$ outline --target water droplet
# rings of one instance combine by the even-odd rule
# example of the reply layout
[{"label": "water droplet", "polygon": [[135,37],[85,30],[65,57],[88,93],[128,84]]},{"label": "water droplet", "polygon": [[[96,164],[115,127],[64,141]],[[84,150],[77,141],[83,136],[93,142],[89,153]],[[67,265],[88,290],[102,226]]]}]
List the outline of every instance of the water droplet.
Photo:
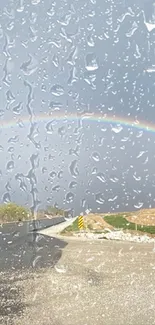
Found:
[{"label": "water droplet", "polygon": [[55,178],[56,176],[56,172],[52,171],[52,173],[51,171],[49,175],[51,178]]},{"label": "water droplet", "polygon": [[57,55],[54,55],[52,61],[55,67],[58,67],[59,65],[59,59]]},{"label": "water droplet", "polygon": [[72,67],[73,66],[75,65],[75,61],[77,57],[77,51],[78,53],[77,49],[78,48],[74,46],[71,50],[71,53],[70,51],[67,61],[68,65],[69,63]]},{"label": "water droplet", "polygon": [[55,267],[54,267],[57,272],[60,273],[66,273],[67,270],[66,269],[63,265],[56,266],[55,264]]},{"label": "water droplet", "polygon": [[48,199],[47,197],[47,203],[50,204],[53,202],[53,199],[49,197]]},{"label": "water droplet", "polygon": [[98,174],[97,173],[97,168],[95,167],[93,167],[92,172],[91,171],[92,175]]},{"label": "water droplet", "polygon": [[39,134],[39,130],[38,126],[36,122],[31,123],[33,122],[31,122],[29,133],[27,136],[28,139],[34,144],[36,148],[40,149],[40,145],[39,141],[38,144],[35,140],[35,139]]},{"label": "water droplet", "polygon": [[58,112],[63,105],[61,104],[63,103],[51,101],[49,107],[50,109],[55,111],[58,110]]},{"label": "water droplet", "polygon": [[131,28],[130,29],[126,34],[127,37],[132,37],[136,30],[137,30],[138,26],[138,24],[134,21]]},{"label": "water droplet", "polygon": [[10,193],[6,192],[6,194],[5,192],[2,199],[3,203],[7,204],[7,203],[11,202],[11,198]]},{"label": "water droplet", "polygon": [[97,176],[96,177],[103,183],[107,182],[106,181],[104,174],[101,172],[97,173]]},{"label": "water droplet", "polygon": [[21,12],[20,13],[24,11],[24,0],[20,0],[19,2],[19,6],[17,8],[17,12]]},{"label": "water droplet", "polygon": [[102,204],[106,201],[105,200],[102,193],[99,193],[95,194],[95,199],[98,204]]},{"label": "water droplet", "polygon": [[51,91],[53,95],[58,96],[62,96],[64,93],[64,89],[61,85],[55,84],[57,85],[52,86]]},{"label": "water droplet", "polygon": [[52,190],[53,191],[59,192],[58,191],[60,190],[60,186],[58,185],[57,185],[53,187]]},{"label": "water droplet", "polygon": [[62,127],[58,128],[58,133],[62,138],[65,134],[65,127]]},{"label": "water droplet", "polygon": [[54,5],[53,7],[47,10],[47,15],[51,17],[53,17],[55,13],[55,10]]},{"label": "water droplet", "polygon": [[58,178],[61,179],[63,175],[63,171],[60,171],[58,174]]},{"label": "water droplet", "polygon": [[32,264],[34,269],[36,267],[39,262],[41,258],[41,256],[36,256],[33,261]]},{"label": "water droplet", "polygon": [[53,128],[52,124],[53,126],[53,121],[51,121],[47,123],[45,127],[46,128],[46,132],[49,134],[52,134],[53,132]]},{"label": "water droplet", "polygon": [[92,156],[93,160],[97,162],[101,161],[100,160],[100,157],[99,153],[95,152],[92,154]]},{"label": "water droplet", "polygon": [[20,236],[20,232],[18,231],[14,231],[12,234],[12,236],[17,238],[18,237]]},{"label": "water droplet", "polygon": [[6,168],[8,172],[12,172],[14,168],[14,161],[9,161],[7,164]]},{"label": "water droplet", "polygon": [[88,46],[93,47],[95,46],[95,43],[92,36],[90,35],[88,35],[87,40],[87,42]]},{"label": "water droplet", "polygon": [[7,30],[11,31],[12,29],[13,31],[14,26],[14,22],[12,21],[13,22],[9,22],[7,25]]},{"label": "water droplet", "polygon": [[120,180],[116,177],[110,177],[111,182],[116,183]]},{"label": "water droplet", "polygon": [[23,109],[23,104],[21,101],[19,104],[14,107],[13,108],[13,113],[16,114],[20,114]]},{"label": "water droplet", "polygon": [[139,202],[133,206],[137,209],[143,208],[141,207],[145,204],[143,202]]},{"label": "water droplet", "polygon": [[1,24],[0,25],[0,39],[2,39],[4,35],[4,34]]},{"label": "water droplet", "polygon": [[9,192],[11,190],[11,186],[9,182],[7,182],[5,186],[6,190]]},{"label": "water droplet", "polygon": [[137,176],[134,174],[133,173],[133,177],[136,181],[140,181],[141,180],[141,176]]},{"label": "water droplet", "polygon": [[57,19],[58,23],[59,23],[64,26],[67,26],[69,23],[71,19],[71,14],[64,14],[58,21]]},{"label": "water droplet", "polygon": [[41,0],[31,0],[32,5],[35,5],[39,4]]},{"label": "water droplet", "polygon": [[135,136],[138,138],[142,137],[144,133],[144,131],[139,131],[137,135]]},{"label": "water droplet", "polygon": [[71,183],[70,181],[69,188],[72,189],[73,189],[77,187],[77,182],[73,181]]},{"label": "water droplet", "polygon": [[123,129],[124,128],[120,125],[119,125],[115,127],[112,127],[112,131],[117,134],[118,133],[120,133]]},{"label": "water droplet", "polygon": [[[81,201],[81,205],[83,209],[86,205],[86,199],[82,199]],[[87,191],[86,190],[86,192],[87,192]]]},{"label": "water droplet", "polygon": [[8,143],[15,143],[19,141],[19,137],[18,136],[14,136],[14,137],[9,138]]},{"label": "water droplet", "polygon": [[108,199],[109,202],[113,202],[119,197],[117,195],[113,197]]},{"label": "water droplet", "polygon": [[9,89],[6,93],[7,107],[8,110],[13,103],[15,101],[15,97]]},{"label": "water droplet", "polygon": [[87,71],[94,71],[98,69],[99,67],[97,61],[97,59],[94,53],[90,53],[86,55],[86,67]]},{"label": "water droplet", "polygon": [[29,76],[33,74],[38,68],[38,62],[35,58],[35,57],[30,54],[29,55],[30,59],[22,64],[20,68],[23,71],[24,75]]},{"label": "water droplet", "polygon": [[18,120],[17,124],[20,128],[24,128],[24,122],[23,124],[22,120]]},{"label": "water droplet", "polygon": [[12,59],[9,57],[6,61],[3,69],[4,73],[3,81],[6,86],[10,86],[11,84],[11,75],[13,71],[14,67],[14,63]]},{"label": "water droplet", "polygon": [[20,183],[20,188],[23,192],[27,192],[27,186],[22,180]]},{"label": "water droplet", "polygon": [[77,165],[77,160],[73,160],[75,161],[72,161],[69,167],[69,170],[71,174],[73,177],[77,177],[79,175],[79,171]]},{"label": "water droplet", "polygon": [[135,158],[139,158],[143,156],[146,151],[141,151],[137,157]]},{"label": "water droplet", "polygon": [[47,168],[45,167],[42,168],[42,173],[45,174],[43,173],[47,172]]},{"label": "water droplet", "polygon": [[[35,24],[37,20],[37,13],[36,12],[32,12],[30,15],[30,20],[31,24]],[[22,0],[22,1],[23,1],[24,0]]]},{"label": "water droplet", "polygon": [[45,85],[41,85],[41,91],[47,92],[46,91],[46,86]]},{"label": "water droplet", "polygon": [[73,83],[75,83],[78,79],[77,75],[76,77],[77,71],[75,67],[74,67],[70,69],[69,77],[67,82],[69,86],[73,85]]},{"label": "water droplet", "polygon": [[7,9],[7,7],[4,7],[4,12],[6,16],[10,19],[14,19],[15,17],[15,10],[13,8]]},{"label": "water droplet", "polygon": [[4,110],[0,109],[0,117],[3,117],[4,115]]},{"label": "water droplet", "polygon": [[74,194],[72,192],[68,192],[66,195],[66,198],[65,199],[67,203],[72,203],[74,199]]}]

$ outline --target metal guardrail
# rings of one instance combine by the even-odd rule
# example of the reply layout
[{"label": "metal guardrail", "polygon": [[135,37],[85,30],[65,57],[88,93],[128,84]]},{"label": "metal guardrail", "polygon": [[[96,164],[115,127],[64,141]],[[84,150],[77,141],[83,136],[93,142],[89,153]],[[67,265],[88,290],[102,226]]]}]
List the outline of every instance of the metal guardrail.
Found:
[{"label": "metal guardrail", "polygon": [[34,220],[30,220],[21,222],[17,222],[7,223],[3,224],[0,228],[0,235],[7,235],[8,238],[13,236],[19,238],[24,236],[35,231],[36,231],[59,224],[65,221],[65,218],[63,217],[54,217],[56,218],[49,219],[45,218],[45,219]]},{"label": "metal guardrail", "polygon": [[54,217],[50,219],[47,218],[38,220],[35,220],[29,221],[28,228],[29,228],[28,232],[36,231],[39,230],[49,227],[60,224],[61,223],[65,221],[65,218],[63,217],[58,217],[54,218]]}]

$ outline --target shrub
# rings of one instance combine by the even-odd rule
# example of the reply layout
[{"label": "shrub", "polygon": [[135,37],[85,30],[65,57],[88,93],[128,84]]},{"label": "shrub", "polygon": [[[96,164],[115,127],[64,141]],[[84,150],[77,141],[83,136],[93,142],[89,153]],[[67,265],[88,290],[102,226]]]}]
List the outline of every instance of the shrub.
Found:
[{"label": "shrub", "polygon": [[6,204],[0,205],[0,220],[4,222],[5,221],[20,221],[24,220],[29,219],[30,215],[30,212],[24,207],[16,205],[18,204],[13,203],[10,203]]}]

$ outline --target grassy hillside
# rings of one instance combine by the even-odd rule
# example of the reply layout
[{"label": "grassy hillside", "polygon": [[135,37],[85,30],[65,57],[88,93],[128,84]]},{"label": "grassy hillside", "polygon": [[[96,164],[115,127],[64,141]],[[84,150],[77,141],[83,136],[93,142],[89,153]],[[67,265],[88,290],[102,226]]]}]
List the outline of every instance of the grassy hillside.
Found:
[{"label": "grassy hillside", "polygon": [[129,230],[135,230],[148,233],[151,234],[155,234],[155,226],[137,225],[135,223],[131,222],[129,222],[126,218],[121,215],[107,215],[109,216],[105,216],[104,219],[107,223],[114,227],[118,229]]}]

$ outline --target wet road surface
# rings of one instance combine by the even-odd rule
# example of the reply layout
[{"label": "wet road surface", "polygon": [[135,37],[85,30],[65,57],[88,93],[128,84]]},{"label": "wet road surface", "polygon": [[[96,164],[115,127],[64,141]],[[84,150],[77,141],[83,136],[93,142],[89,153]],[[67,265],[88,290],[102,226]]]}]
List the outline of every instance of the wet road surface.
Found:
[{"label": "wet road surface", "polygon": [[[45,235],[39,234],[34,230],[33,224],[28,222],[16,224],[6,224],[0,228],[0,271],[19,270],[29,268],[49,266],[53,264],[55,259],[58,260],[61,256],[61,249],[65,247],[67,243],[58,239],[51,237],[51,238]],[[49,223],[54,225],[58,224],[62,222],[63,218],[53,218]],[[37,220],[36,230],[47,226],[43,222],[41,226]]]},{"label": "wet road surface", "polygon": [[64,248],[62,256],[54,268],[47,268],[34,278],[31,276],[22,283],[22,289],[25,296],[25,302],[26,306],[22,316],[15,319],[15,325],[25,325],[29,324],[34,325],[105,325],[155,325],[155,254],[153,244],[142,244],[126,242],[108,241],[85,241],[68,239],[68,245]]}]

